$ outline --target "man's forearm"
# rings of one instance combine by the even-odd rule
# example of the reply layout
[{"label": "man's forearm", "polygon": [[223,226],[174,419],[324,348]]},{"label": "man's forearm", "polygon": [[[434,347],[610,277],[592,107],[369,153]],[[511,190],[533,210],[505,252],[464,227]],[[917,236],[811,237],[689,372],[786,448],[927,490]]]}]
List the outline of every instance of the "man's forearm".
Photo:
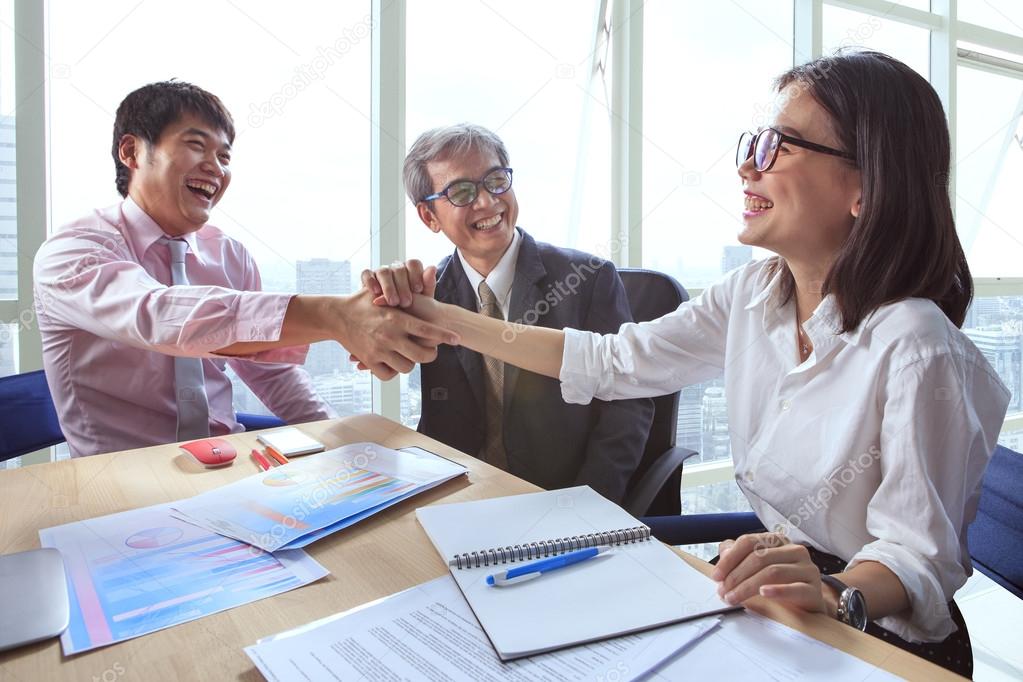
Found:
[{"label": "man's forearm", "polygon": [[295,295],[289,302],[278,339],[274,341],[237,342],[216,351],[218,355],[244,356],[282,347],[298,346],[331,339],[340,341],[337,331],[344,326],[344,314],[351,297],[347,296],[323,296]]}]

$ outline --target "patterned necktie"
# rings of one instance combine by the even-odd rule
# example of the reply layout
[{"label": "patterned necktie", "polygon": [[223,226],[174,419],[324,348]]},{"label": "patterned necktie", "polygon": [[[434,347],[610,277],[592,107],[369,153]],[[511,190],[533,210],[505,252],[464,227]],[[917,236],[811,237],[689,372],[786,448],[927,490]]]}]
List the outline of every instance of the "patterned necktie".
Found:
[{"label": "patterned necktie", "polygon": [[[486,462],[503,470],[507,470],[507,462],[503,439],[503,403],[504,363],[485,354],[483,358],[485,373],[485,419],[486,433],[484,445],[479,456]],[[479,283],[478,292],[481,303],[481,314],[501,320],[505,319],[494,293],[486,282]]]},{"label": "patterned necktie", "polygon": [[[177,401],[177,441],[183,441],[209,437],[209,407],[206,393],[202,360],[197,358],[174,356],[176,403]],[[185,255],[188,248],[188,243],[181,239],[168,239],[163,239],[170,249],[172,285],[189,285],[185,267]]]}]

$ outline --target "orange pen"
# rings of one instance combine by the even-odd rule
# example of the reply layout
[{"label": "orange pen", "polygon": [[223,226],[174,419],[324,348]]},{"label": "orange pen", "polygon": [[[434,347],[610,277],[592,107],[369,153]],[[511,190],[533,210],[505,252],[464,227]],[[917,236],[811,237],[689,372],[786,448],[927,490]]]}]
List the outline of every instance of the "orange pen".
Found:
[{"label": "orange pen", "polygon": [[278,452],[271,447],[266,445],[265,452],[279,463],[283,465],[288,463],[289,461],[284,455]]},{"label": "orange pen", "polygon": [[253,449],[251,452],[251,457],[263,471],[267,471],[271,466],[270,462],[257,450]]}]

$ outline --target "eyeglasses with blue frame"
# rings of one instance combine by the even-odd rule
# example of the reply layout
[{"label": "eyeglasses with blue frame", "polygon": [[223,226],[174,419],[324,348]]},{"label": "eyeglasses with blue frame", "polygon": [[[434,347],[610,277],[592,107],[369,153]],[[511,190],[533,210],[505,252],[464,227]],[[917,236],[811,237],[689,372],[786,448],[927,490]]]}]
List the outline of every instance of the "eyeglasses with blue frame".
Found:
[{"label": "eyeglasses with blue frame", "polygon": [[478,181],[463,179],[453,181],[440,191],[422,198],[422,203],[445,197],[453,206],[462,207],[472,204],[478,196],[479,187],[483,186],[490,194],[496,196],[504,193],[512,188],[512,168],[497,167],[490,170]]}]

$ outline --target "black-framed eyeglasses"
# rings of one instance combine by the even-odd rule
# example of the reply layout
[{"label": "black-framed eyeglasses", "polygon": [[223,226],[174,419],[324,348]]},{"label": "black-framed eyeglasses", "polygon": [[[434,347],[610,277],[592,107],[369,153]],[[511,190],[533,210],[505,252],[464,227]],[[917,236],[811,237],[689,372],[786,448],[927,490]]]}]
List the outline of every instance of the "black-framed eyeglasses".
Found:
[{"label": "black-framed eyeglasses", "polygon": [[472,204],[476,199],[481,185],[491,194],[496,196],[504,193],[512,188],[512,169],[499,167],[490,170],[479,181],[465,180],[456,180],[448,184],[444,189],[439,192],[424,197],[420,200],[424,202],[444,197],[453,205],[457,207],[462,207]]},{"label": "black-framed eyeglasses", "polygon": [[759,172],[767,172],[772,168],[777,158],[779,148],[784,142],[807,149],[855,161],[855,156],[846,152],[798,138],[785,134],[773,128],[764,128],[757,133],[745,132],[741,135],[736,152],[736,164],[739,168],[752,156],[754,160],[754,168]]}]

